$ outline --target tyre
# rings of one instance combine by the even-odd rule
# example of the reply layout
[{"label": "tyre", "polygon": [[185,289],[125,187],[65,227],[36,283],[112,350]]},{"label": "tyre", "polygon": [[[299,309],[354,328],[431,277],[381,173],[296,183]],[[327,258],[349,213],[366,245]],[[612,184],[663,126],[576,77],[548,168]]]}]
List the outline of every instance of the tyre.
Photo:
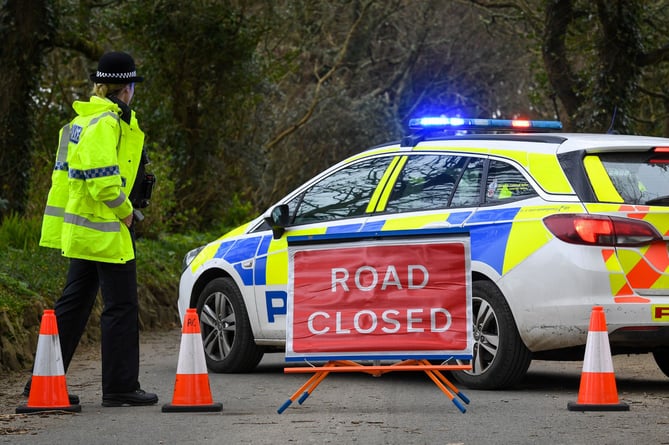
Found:
[{"label": "tyre", "polygon": [[263,352],[255,343],[245,304],[238,288],[231,278],[216,278],[207,284],[199,296],[197,303],[197,311],[199,318],[206,363],[210,370],[217,373],[247,372],[253,370],[263,357]]},{"label": "tyre", "polygon": [[653,351],[653,356],[657,365],[664,374],[669,377],[669,349],[660,349]]},{"label": "tyre", "polygon": [[462,384],[472,389],[502,389],[512,386],[522,380],[526,373],[531,361],[531,353],[521,340],[510,309],[503,295],[493,283],[485,281],[475,281],[472,286],[473,340],[472,371],[458,371],[453,373],[454,378]]}]

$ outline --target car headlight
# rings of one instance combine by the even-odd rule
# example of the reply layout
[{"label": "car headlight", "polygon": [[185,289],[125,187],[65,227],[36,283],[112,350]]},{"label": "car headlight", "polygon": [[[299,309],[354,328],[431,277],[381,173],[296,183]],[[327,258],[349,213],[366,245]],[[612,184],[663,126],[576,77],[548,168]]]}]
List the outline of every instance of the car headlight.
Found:
[{"label": "car headlight", "polygon": [[194,249],[188,252],[184,257],[182,263],[182,271],[186,269],[204,248],[206,246],[201,246],[199,247]]}]

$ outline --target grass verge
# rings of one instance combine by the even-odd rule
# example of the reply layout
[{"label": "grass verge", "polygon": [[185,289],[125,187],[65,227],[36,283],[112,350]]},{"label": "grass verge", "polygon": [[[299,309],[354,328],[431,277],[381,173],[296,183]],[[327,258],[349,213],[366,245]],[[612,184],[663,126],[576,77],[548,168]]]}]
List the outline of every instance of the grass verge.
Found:
[{"label": "grass verge", "polygon": [[[0,369],[13,369],[24,367],[31,361],[39,331],[39,318],[43,309],[52,307],[55,300],[60,296],[66,275],[68,262],[58,250],[38,247],[40,221],[9,216],[5,218],[0,226],[0,264],[0,347]],[[137,242],[138,288],[140,303],[140,324],[143,329],[157,329],[178,326],[177,301],[182,258],[186,252],[215,238],[213,234],[182,235],[184,234],[160,236],[156,239],[139,238]],[[97,320],[102,307],[99,297],[82,341],[99,339],[99,324]]]}]

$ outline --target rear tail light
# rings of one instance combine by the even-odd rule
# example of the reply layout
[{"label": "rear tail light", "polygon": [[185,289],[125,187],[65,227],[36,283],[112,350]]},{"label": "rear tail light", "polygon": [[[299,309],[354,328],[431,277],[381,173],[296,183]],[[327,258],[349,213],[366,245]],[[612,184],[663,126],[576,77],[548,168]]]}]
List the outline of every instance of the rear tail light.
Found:
[{"label": "rear tail light", "polygon": [[544,223],[551,233],[561,240],[568,243],[598,246],[637,246],[644,245],[663,239],[653,226],[643,221],[612,216],[581,214],[556,214],[544,218]]}]

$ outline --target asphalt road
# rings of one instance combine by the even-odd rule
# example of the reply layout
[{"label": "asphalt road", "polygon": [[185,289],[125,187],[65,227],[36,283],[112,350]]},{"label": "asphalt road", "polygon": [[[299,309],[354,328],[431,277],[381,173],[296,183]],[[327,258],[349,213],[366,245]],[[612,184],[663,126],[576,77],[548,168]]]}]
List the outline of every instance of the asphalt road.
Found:
[{"label": "asphalt road", "polygon": [[20,395],[27,373],[4,375],[0,382],[0,444],[192,444],[196,443],[237,444],[306,444],[310,443],[419,444],[669,444],[669,379],[661,373],[650,356],[617,356],[613,358],[620,400],[631,405],[628,412],[571,412],[566,405],[577,398],[582,364],[577,362],[534,362],[527,377],[520,387],[507,391],[476,391],[460,388],[471,401],[464,414],[421,372],[397,372],[375,377],[365,374],[330,374],[302,405],[294,403],[281,414],[276,411],[308,378],[308,374],[284,374],[283,354],[267,354],[256,373],[246,374],[208,375],[214,401],[223,403],[223,411],[215,413],[162,413],[161,407],[172,400],[181,333],[177,330],[161,333],[142,333],[141,383],[144,388],[158,393],[161,399],[158,405],[147,407],[102,408],[99,361],[94,347],[78,351],[67,377],[69,391],[80,396],[82,412],[77,414],[16,415],[15,408],[26,401]]}]

